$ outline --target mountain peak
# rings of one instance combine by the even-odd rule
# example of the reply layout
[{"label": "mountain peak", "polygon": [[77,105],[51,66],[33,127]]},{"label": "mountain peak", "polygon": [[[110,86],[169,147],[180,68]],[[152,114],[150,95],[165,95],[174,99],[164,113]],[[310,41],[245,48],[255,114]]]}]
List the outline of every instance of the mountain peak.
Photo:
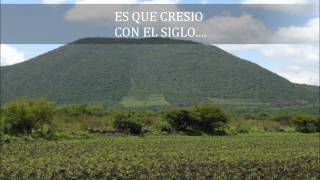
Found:
[{"label": "mountain peak", "polygon": [[121,38],[112,38],[94,37],[90,37],[86,38],[83,38],[75,41],[70,44],[200,44],[192,41],[176,39],[166,38]]}]

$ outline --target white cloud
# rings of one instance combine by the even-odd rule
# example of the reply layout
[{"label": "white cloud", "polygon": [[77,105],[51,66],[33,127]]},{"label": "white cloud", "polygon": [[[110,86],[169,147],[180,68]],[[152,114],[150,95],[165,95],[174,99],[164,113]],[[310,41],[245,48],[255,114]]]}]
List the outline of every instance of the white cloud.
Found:
[{"label": "white cloud", "polygon": [[274,31],[271,30],[262,23],[262,22],[247,14],[245,14],[238,17],[228,16],[212,17],[207,20],[196,25],[197,29],[201,32],[208,35],[206,39],[205,38],[206,43],[217,43],[215,44],[227,43],[248,44],[252,43],[256,44],[259,43],[282,44],[308,44],[319,43],[319,26],[320,22],[319,18],[314,18],[309,20],[306,24],[299,26],[295,26],[281,27]]},{"label": "white cloud", "polygon": [[304,14],[308,13],[308,14],[312,13],[313,14],[318,12],[319,10],[319,4],[318,0],[242,0],[241,4],[245,4],[243,6],[248,8],[252,8],[270,11],[275,11],[292,14],[294,15],[297,14]]},{"label": "white cloud", "polygon": [[[78,22],[85,22],[101,24],[109,24],[116,23],[114,20],[115,12],[119,12],[123,11],[130,12],[147,12],[151,11],[156,12],[161,12],[165,9],[167,11],[179,11],[179,10],[175,4],[169,4],[160,6],[156,6],[138,5],[134,3],[130,3],[129,2],[129,1],[133,2],[134,1],[139,2],[136,0],[125,0],[125,1],[133,5],[128,5],[124,6],[120,4],[116,4],[111,6],[104,6],[92,4],[93,5],[87,6],[79,5],[77,4],[66,13],[65,18],[66,20]],[[172,0],[164,0],[166,1],[161,0],[161,2],[158,0],[148,1],[147,4],[154,2],[152,3],[164,3],[165,1],[170,2],[168,1],[173,2]],[[90,0],[84,0],[79,3],[86,3],[86,1],[92,1]],[[131,20],[130,22],[126,22],[126,26],[130,26]],[[162,23],[158,23],[153,26],[160,26],[161,24]],[[163,21],[162,24],[166,24]]]},{"label": "white cloud", "polygon": [[301,67],[297,66],[289,66],[289,67],[281,69],[278,73],[278,74],[287,79],[288,79],[293,82],[301,84],[318,85],[319,85],[319,70],[315,69],[314,71],[307,70]]},{"label": "white cloud", "polygon": [[[111,6],[107,6],[99,5],[96,3],[92,3],[93,0],[79,0],[79,2],[65,14],[65,19],[69,21],[80,22],[85,22],[101,24],[111,24],[116,22],[114,20],[115,12],[128,11],[134,11],[132,10],[136,8],[136,3],[138,3],[138,0],[127,0],[113,1],[115,4]],[[123,4],[133,4],[124,6],[120,4],[117,4],[120,2]],[[92,4],[90,5],[85,6],[82,4]],[[113,3],[110,1],[108,1],[108,3]]]},{"label": "white cloud", "polygon": [[[204,21],[196,23],[194,22],[185,22],[182,24],[171,24],[167,22],[161,22],[153,23],[152,26],[158,27],[172,25],[186,27],[196,27],[198,34],[206,34],[207,38],[197,39],[191,39],[206,43],[246,43],[268,43],[287,44],[292,43],[296,44],[311,43],[315,43],[319,42],[319,18],[310,19],[306,24],[299,26],[295,26],[281,27],[277,30],[273,31],[267,27],[264,23],[248,14],[243,14],[239,16],[217,16],[211,17]],[[179,8],[174,4],[163,6],[144,6],[136,5],[124,6],[120,5],[106,6],[93,5],[89,6],[76,5],[67,12],[65,16],[66,20],[78,22],[87,22],[101,24],[110,24],[115,23],[114,18],[114,12],[119,11],[140,11],[144,12],[149,11],[179,11]],[[94,0],[79,0],[79,3],[87,3]],[[172,2],[177,0],[154,0],[149,2],[171,1]],[[138,1],[136,0],[123,0],[128,2]],[[129,26],[132,25],[128,23],[125,25]]]},{"label": "white cloud", "polygon": [[180,2],[180,0],[42,0],[42,3],[45,4],[61,4],[66,3],[83,4],[176,4]]},{"label": "white cloud", "polygon": [[260,52],[267,57],[271,59],[284,59],[293,63],[295,63],[301,65],[307,65],[316,66],[319,62],[319,46],[317,45],[303,44],[280,44],[276,45],[265,45],[267,48],[263,48],[264,45],[262,45],[261,44]]},{"label": "white cloud", "polygon": [[[96,22],[100,24],[108,24],[114,21],[114,12],[119,11],[124,11],[124,10],[128,11],[132,8],[136,8],[136,4],[172,4],[167,6],[171,6],[174,4],[178,4],[181,0],[107,0],[109,1],[103,0],[75,0],[75,6],[67,12],[66,16],[65,16],[67,20],[73,21],[77,21]],[[93,5],[95,4],[116,4],[112,6],[105,6]],[[77,4],[92,4],[92,6],[82,6]],[[121,6],[121,4],[134,4],[131,6]],[[152,6],[153,10],[159,8],[164,8],[162,7],[153,7]],[[144,6],[144,9],[140,11],[146,11],[146,8],[149,8]],[[161,10],[163,9],[158,9]]]},{"label": "white cloud", "polygon": [[1,66],[5,66],[14,64],[22,62],[26,60],[24,53],[19,51],[16,49],[10,46],[5,44],[1,44]]},{"label": "white cloud", "polygon": [[201,0],[201,4],[207,4],[208,2],[208,0]]},{"label": "white cloud", "polygon": [[[196,27],[199,34],[206,34],[207,38],[195,39],[191,40],[197,40],[203,43],[227,43],[231,42],[244,43],[262,43],[268,41],[273,33],[260,21],[247,13],[239,16],[214,16],[202,22],[185,22],[181,23],[175,22],[162,22],[152,23],[152,26],[157,27],[163,27],[167,26],[171,27],[175,26],[188,27]],[[69,10],[65,16],[66,20],[78,22],[85,22],[101,24],[105,25],[114,23],[114,12],[123,10],[128,11],[139,11],[144,12],[151,11],[155,12],[168,11],[176,12],[180,10],[174,3],[169,5],[161,6],[142,6],[138,5],[124,6],[119,5],[107,6],[92,5],[90,6],[75,5],[75,7]],[[130,22],[126,22],[126,26],[131,26]],[[140,24],[142,27],[144,24]]]},{"label": "white cloud", "polygon": [[[73,3],[78,4],[82,3],[89,4],[130,4],[134,3],[149,4],[175,4],[180,2],[182,0],[138,0],[140,1],[132,0],[40,0],[45,4],[52,4],[69,3]],[[302,4],[315,3],[318,1],[316,0],[264,0],[266,1],[260,0],[244,0],[240,3],[245,4]],[[208,3],[208,0],[201,0],[201,3],[204,4]]]},{"label": "white cloud", "polygon": [[278,60],[280,59],[292,62],[303,64],[314,65],[318,63],[319,61],[319,45],[315,44],[222,44],[218,45],[215,45],[231,53],[236,54],[246,51],[251,51],[258,52],[265,56],[267,59],[274,60]]},{"label": "white cloud", "polygon": [[297,26],[283,27],[278,29],[275,33],[273,39],[273,41],[278,41],[276,42],[282,41],[288,43],[315,43],[319,42],[319,16],[318,18],[314,18],[310,20],[303,26]]},{"label": "white cloud", "polygon": [[317,1],[315,0],[242,0],[241,4],[304,4],[313,3]]},{"label": "white cloud", "polygon": [[[202,22],[159,22],[147,24],[157,28],[168,26],[171,27],[178,26],[185,27],[196,27],[198,34],[207,34],[207,38],[195,39],[190,40],[196,40],[203,43],[227,43],[231,42],[244,43],[262,43],[267,41],[271,37],[272,33],[263,23],[252,16],[248,14],[244,14],[236,17],[234,16],[218,16],[212,17]],[[155,12],[169,11],[178,13],[179,9],[176,5],[172,4],[171,5],[159,6],[142,6],[138,5],[124,6],[119,5],[107,6],[92,5],[88,6],[77,5],[68,11],[65,16],[66,20],[77,22],[84,22],[102,24],[106,25],[116,23],[114,20],[114,12],[123,10],[132,12],[137,11],[146,12],[150,11]],[[133,25],[131,21],[126,23],[127,26]],[[141,26],[147,25],[143,23],[139,25]]]},{"label": "white cloud", "polygon": [[197,29],[202,33],[208,35],[206,39],[207,43],[213,43],[211,42],[220,43],[227,43],[231,42],[244,43],[254,42],[256,43],[261,42],[265,42],[266,38],[270,37],[270,33],[271,33],[263,23],[252,16],[248,14],[244,14],[238,17],[230,16],[216,16],[209,19],[196,25]]},{"label": "white cloud", "polygon": [[258,44],[215,44],[215,46],[217,46],[222,49],[234,54],[244,51],[254,50],[258,49],[262,46],[264,45]]},{"label": "white cloud", "polygon": [[76,4],[134,4],[138,3],[138,0],[76,0],[75,3]]},{"label": "white cloud", "polygon": [[142,4],[177,4],[181,1],[179,0],[145,0],[140,2]]},{"label": "white cloud", "polygon": [[[319,44],[233,44],[227,45],[215,45],[220,48],[225,50],[239,57],[243,52],[252,53],[257,53],[262,55],[264,61],[280,61],[284,64],[283,67],[273,67],[275,68],[270,70],[284,77],[293,82],[298,83],[302,83],[315,85],[319,85]],[[267,64],[271,62],[264,62]],[[252,61],[256,61],[256,59]]]},{"label": "white cloud", "polygon": [[57,4],[70,3],[73,1],[71,0],[42,0],[42,3],[45,4]]}]

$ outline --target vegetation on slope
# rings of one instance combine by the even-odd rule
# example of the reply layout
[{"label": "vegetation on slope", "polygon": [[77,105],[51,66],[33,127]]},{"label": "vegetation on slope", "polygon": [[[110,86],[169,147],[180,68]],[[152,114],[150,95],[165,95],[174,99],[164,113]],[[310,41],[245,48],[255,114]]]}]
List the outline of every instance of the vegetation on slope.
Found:
[{"label": "vegetation on slope", "polygon": [[[129,99],[138,99],[147,100],[154,95],[161,97],[159,106],[168,105],[188,105],[208,101],[208,98],[235,99],[250,99],[261,102],[270,102],[281,105],[299,105],[319,102],[318,94],[319,87],[297,85],[253,63],[238,58],[225,52],[217,47],[176,40],[162,40],[158,39],[144,40],[123,40],[117,43],[115,39],[83,39],[22,63],[1,68],[1,100],[2,104],[16,97],[24,96],[35,97],[46,96],[50,99],[62,103],[71,104],[82,103],[99,102],[110,105],[126,105]],[[153,103],[141,103],[145,105],[158,106]]]}]

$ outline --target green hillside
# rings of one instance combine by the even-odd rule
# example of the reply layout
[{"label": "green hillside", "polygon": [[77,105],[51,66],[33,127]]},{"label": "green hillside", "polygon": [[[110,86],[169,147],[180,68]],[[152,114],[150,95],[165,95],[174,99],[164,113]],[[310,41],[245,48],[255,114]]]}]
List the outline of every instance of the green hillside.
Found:
[{"label": "green hillside", "polygon": [[270,103],[280,105],[294,105],[315,103],[319,102],[319,87],[294,84],[283,78],[253,63],[238,58],[216,47],[185,41],[165,39],[129,39],[121,40],[102,38],[87,38],[72,43],[22,63],[10,66],[1,67],[1,100],[2,104],[13,98],[21,96],[29,96],[33,97],[46,96],[50,99],[60,103],[79,103],[100,102],[112,105],[121,105],[131,107],[135,102],[139,105],[146,106],[188,105],[195,103],[212,101],[212,99],[243,99],[255,102]]}]

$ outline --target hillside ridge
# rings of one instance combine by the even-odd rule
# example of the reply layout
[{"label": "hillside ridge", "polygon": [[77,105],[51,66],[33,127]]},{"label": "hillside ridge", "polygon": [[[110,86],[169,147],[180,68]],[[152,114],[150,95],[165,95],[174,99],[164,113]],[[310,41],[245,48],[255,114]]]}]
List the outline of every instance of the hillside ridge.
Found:
[{"label": "hillside ridge", "polygon": [[209,102],[213,99],[249,99],[254,101],[288,105],[315,103],[319,102],[319,87],[294,84],[274,73],[251,62],[241,59],[214,46],[187,41],[154,38],[148,39],[124,39],[102,38],[84,38],[19,64],[1,67],[1,105],[11,99],[22,96],[38,97],[45,96],[55,101],[68,104],[98,102],[109,104],[123,105],[138,104],[154,106],[181,105]]}]

